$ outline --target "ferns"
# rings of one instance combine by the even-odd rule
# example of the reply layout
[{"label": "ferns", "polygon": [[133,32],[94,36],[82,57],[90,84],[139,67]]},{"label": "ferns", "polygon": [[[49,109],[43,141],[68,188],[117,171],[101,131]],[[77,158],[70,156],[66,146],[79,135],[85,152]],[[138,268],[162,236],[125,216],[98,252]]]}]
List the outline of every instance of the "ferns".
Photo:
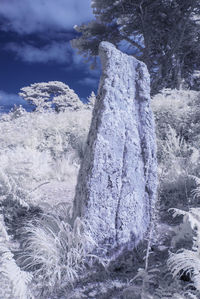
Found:
[{"label": "ferns", "polygon": [[178,275],[181,276],[182,273],[189,274],[194,284],[195,288],[199,291],[200,291],[200,257],[199,253],[191,250],[188,250],[184,249],[180,252],[175,253],[177,254],[170,253],[170,255],[168,261],[168,266],[170,269],[174,277]]},{"label": "ferns", "polygon": [[183,229],[188,225],[191,229],[193,231],[192,246],[191,250],[187,249],[182,249],[177,251],[177,253],[170,253],[169,258],[167,264],[172,273],[173,277],[182,275],[182,273],[188,274],[193,282],[194,287],[200,292],[200,208],[191,208],[188,212],[179,210],[174,208],[174,217],[178,215],[183,215],[183,221],[184,227],[182,224],[178,227],[182,229],[182,239],[186,240],[185,239],[185,233]]},{"label": "ferns", "polygon": [[[45,299],[51,296],[57,298],[59,293],[78,283],[77,298],[87,298],[87,293],[82,297],[80,289],[87,288],[86,281],[90,284],[90,289],[94,289],[89,280],[94,273],[94,281],[98,276],[96,265],[90,273],[87,263],[94,260],[87,250],[87,244],[92,241],[85,233],[83,224],[78,218],[73,229],[67,221],[69,221],[72,205],[65,202],[65,196],[72,201],[79,166],[82,158],[87,134],[91,117],[91,108],[83,111],[77,111],[54,113],[28,113],[24,111],[21,116],[10,114],[0,118],[0,202],[5,221],[10,234],[14,234],[12,242],[16,245],[14,256],[4,224],[0,226],[0,299],[30,299],[29,286],[37,299]],[[162,209],[162,219],[166,220],[167,224],[163,225],[159,236],[154,233],[149,238],[147,250],[144,260],[133,261],[134,266],[124,258],[123,266],[126,271],[117,288],[117,292],[123,291],[122,298],[165,299],[196,299],[200,297],[200,208],[189,208],[192,196],[195,202],[200,198],[200,180],[197,176],[200,170],[199,137],[199,123],[196,105],[198,98],[196,92],[164,90],[163,95],[159,95],[152,101],[157,120],[158,154],[160,178],[160,194]],[[172,220],[165,211],[173,206],[188,210],[173,209],[173,216],[179,216],[183,218],[182,223],[167,230]],[[108,284],[107,289],[112,285],[109,275],[109,267],[104,271],[102,266],[99,266],[105,277],[109,277],[107,282],[101,281],[102,286]],[[178,278],[187,273],[190,278],[190,283],[184,283]],[[34,202],[44,207],[45,213],[30,205]],[[94,298],[99,295],[98,291],[91,293]],[[171,246],[171,252],[169,256],[167,250]],[[195,183],[197,188],[191,192]],[[107,298],[115,298],[108,295]],[[127,289],[128,280],[130,284]]]},{"label": "ferns", "polygon": [[191,193],[192,193],[194,199],[196,199],[200,197],[200,178],[199,178],[195,176],[190,176],[195,182],[197,186],[195,189],[193,189]]},{"label": "ferns", "polygon": [[28,285],[32,279],[32,275],[30,273],[23,271],[18,267],[8,246],[8,242],[9,238],[5,229],[5,225],[1,216],[0,223],[0,279],[0,299],[34,299],[30,292]]},{"label": "ferns", "polygon": [[[5,276],[10,283],[10,287],[12,288],[12,292],[13,296],[19,299],[26,299],[30,298],[30,294],[28,294],[29,292],[28,285],[32,279],[32,275],[29,273],[20,270],[20,269],[16,264],[15,260],[13,259],[13,255],[11,252],[7,251],[1,255],[0,270],[1,268],[1,275]],[[1,285],[2,289],[6,286]]]}]

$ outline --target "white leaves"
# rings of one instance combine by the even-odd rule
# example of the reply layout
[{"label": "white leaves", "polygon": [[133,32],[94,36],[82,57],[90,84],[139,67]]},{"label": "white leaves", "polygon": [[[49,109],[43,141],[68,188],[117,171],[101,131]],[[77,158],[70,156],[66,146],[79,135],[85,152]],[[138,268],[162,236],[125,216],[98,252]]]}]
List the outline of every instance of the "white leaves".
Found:
[{"label": "white leaves", "polygon": [[94,107],[94,105],[96,101],[96,96],[94,92],[92,91],[91,95],[89,96],[87,106],[86,104],[87,108],[88,109],[93,109]]},{"label": "white leaves", "polygon": [[[174,228],[175,235],[172,239],[171,243],[172,247],[176,245],[180,240],[188,240],[192,241],[193,238],[193,249],[198,251],[200,253],[199,249],[200,235],[200,208],[191,208],[188,212],[186,211],[181,210],[177,209],[169,209],[175,212],[173,212],[173,217],[183,215],[183,222],[179,225]],[[195,232],[195,237],[194,235]]]},{"label": "white leaves", "polygon": [[73,90],[69,88],[66,84],[58,81],[48,81],[50,82],[35,83],[21,89],[20,96],[36,107],[36,111],[41,112],[44,110],[49,110],[54,109],[58,112],[67,110],[76,110],[83,109],[84,105],[80,100]]},{"label": "white leaves", "polygon": [[198,253],[193,251],[184,249],[182,252],[179,252],[175,254],[171,253],[167,263],[172,273],[173,277],[180,275],[185,272],[186,274],[188,273],[192,279],[194,283],[194,285],[200,292],[200,257]]},{"label": "white leaves", "polygon": [[[43,194],[40,188],[36,192],[32,192],[36,187],[48,181],[65,181],[66,185],[66,189],[70,190],[69,194],[74,193],[77,175],[78,170],[83,153],[91,119],[92,109],[85,109],[83,110],[77,110],[61,112],[58,115],[56,112],[42,113],[25,113],[20,118],[10,119],[6,121],[0,121],[0,193],[1,199],[15,196],[15,199],[24,198],[29,202],[39,201]],[[53,200],[59,200],[57,197]]]},{"label": "white leaves", "polygon": [[71,284],[78,277],[78,273],[83,267],[85,260],[88,255],[87,249],[87,243],[92,241],[84,232],[84,225],[78,217],[73,228],[66,222],[53,215],[47,214],[33,224],[26,225],[23,230],[23,234],[24,238],[23,243],[23,248],[21,256],[18,258],[18,262],[23,266],[23,269],[32,270],[35,277],[38,281],[42,282],[42,288],[46,288],[46,291],[53,291],[57,285],[61,286],[63,284]]},{"label": "white leaves", "polygon": [[6,231],[2,216],[0,219],[0,231],[1,235],[0,242],[0,279],[1,283],[0,288],[0,293],[4,293],[6,298],[6,294],[5,293],[9,291],[9,293],[12,295],[8,298],[17,299],[29,299],[33,298],[30,293],[28,287],[28,286],[32,279],[32,274],[21,270],[15,261],[13,255],[8,246],[8,239],[9,241],[8,235]]},{"label": "white leaves", "polygon": [[200,208],[191,208],[188,212],[176,209],[171,209],[174,210],[173,216],[175,217],[179,215],[183,215],[183,224],[178,226],[179,230],[179,234],[174,237],[175,239],[171,241],[174,246],[181,238],[185,240],[186,235],[187,237],[188,227],[190,230],[190,235],[192,229],[193,235],[193,243],[192,250],[184,249],[177,251],[177,253],[170,253],[170,255],[167,264],[170,269],[172,273],[173,277],[179,276],[183,273],[189,274],[193,282],[196,289],[200,292]]},{"label": "white leaves", "polygon": [[194,180],[197,186],[196,188],[192,190],[191,194],[192,194],[194,199],[199,198],[200,196],[200,178],[197,178],[199,177],[192,175],[194,176],[190,175],[190,178]]},{"label": "white leaves", "polygon": [[200,208],[190,208],[189,212],[177,209],[169,209],[174,211],[173,216],[174,217],[176,217],[178,215],[183,215],[183,222],[188,222],[192,229],[198,229],[200,232]]},{"label": "white leaves", "polygon": [[1,273],[7,277],[11,282],[13,287],[13,296],[14,296],[19,299],[28,299],[28,291],[27,286],[32,279],[32,275],[31,274],[27,272],[21,271],[12,257],[12,254],[9,254],[9,257],[7,256],[2,255],[0,259],[4,261],[0,264]]}]

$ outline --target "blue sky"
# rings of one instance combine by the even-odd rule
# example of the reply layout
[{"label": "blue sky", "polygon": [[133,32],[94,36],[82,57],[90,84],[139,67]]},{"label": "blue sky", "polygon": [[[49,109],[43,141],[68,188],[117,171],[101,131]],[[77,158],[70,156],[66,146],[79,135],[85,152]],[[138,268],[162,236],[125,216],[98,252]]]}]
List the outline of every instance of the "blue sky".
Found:
[{"label": "blue sky", "polygon": [[100,74],[99,70],[91,71],[88,64],[85,64],[82,57],[77,54],[75,50],[71,48],[69,41],[76,36],[74,25],[88,22],[93,18],[92,11],[90,6],[91,0],[0,0],[0,93],[0,106],[8,106],[22,103],[17,94],[21,88],[36,82],[45,82],[53,80],[57,81],[61,81],[67,84],[82,98],[87,98],[93,89],[96,93]]}]

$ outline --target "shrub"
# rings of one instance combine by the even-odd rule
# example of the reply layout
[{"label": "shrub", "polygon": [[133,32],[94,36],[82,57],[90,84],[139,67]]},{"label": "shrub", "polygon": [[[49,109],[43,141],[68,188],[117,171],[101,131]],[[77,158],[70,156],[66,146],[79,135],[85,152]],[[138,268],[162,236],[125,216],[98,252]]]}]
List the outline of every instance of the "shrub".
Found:
[{"label": "shrub", "polygon": [[182,137],[192,145],[196,145],[198,138],[200,127],[199,118],[200,120],[200,93],[196,91],[188,90],[176,90],[164,89],[163,91],[155,96],[152,101],[152,106],[155,116],[157,135],[158,139],[164,140],[168,131],[169,126],[176,131],[177,135],[179,135],[182,139]]},{"label": "shrub", "polygon": [[197,119],[197,115],[200,115],[199,99],[200,95],[199,92],[182,90],[181,91],[164,89],[165,90],[153,98],[152,105],[155,116],[157,136],[158,154],[159,190],[159,196],[162,208],[165,214],[164,218],[170,218],[165,211],[172,206],[182,208],[188,205],[191,200],[191,191],[195,184],[190,180],[190,175],[196,175],[200,172],[199,145],[199,135],[200,125]]},{"label": "shrub", "polygon": [[[12,113],[7,115],[7,119],[0,117],[0,141],[1,145],[0,152],[0,196],[7,196],[7,198],[25,199],[29,202],[35,202],[40,195],[38,187],[48,182],[59,181],[65,181],[70,190],[75,188],[76,180],[80,163],[82,158],[91,118],[92,109],[86,109],[83,111],[65,111],[58,114],[54,112],[32,113],[25,112],[18,117],[11,117]],[[37,189],[37,192],[33,191]]]},{"label": "shrub", "polygon": [[56,81],[52,81],[48,82],[44,82],[31,84],[32,85],[22,88],[19,94],[24,100],[28,101],[29,104],[33,105],[36,111],[41,112],[45,110],[54,110],[58,112],[68,110],[76,110],[83,109],[83,104],[73,90],[67,85],[62,82]]}]

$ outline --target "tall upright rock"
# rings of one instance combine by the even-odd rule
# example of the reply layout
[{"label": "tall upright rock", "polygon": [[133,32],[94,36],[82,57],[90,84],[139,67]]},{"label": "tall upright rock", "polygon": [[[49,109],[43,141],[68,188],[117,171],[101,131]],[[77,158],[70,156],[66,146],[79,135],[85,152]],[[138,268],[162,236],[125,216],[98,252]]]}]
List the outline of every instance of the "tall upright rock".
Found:
[{"label": "tall upright rock", "polygon": [[88,138],[84,157],[79,174],[74,205],[73,219],[80,216],[87,221],[87,229],[99,247],[105,249],[100,254],[111,256],[127,247],[133,249],[143,237],[150,223],[152,206],[155,202],[157,185],[156,140],[154,128],[154,122],[150,105],[150,80],[146,65],[133,57],[122,53],[111,44],[103,41],[98,49],[102,64],[102,72],[97,99],[95,104],[91,126]]}]

